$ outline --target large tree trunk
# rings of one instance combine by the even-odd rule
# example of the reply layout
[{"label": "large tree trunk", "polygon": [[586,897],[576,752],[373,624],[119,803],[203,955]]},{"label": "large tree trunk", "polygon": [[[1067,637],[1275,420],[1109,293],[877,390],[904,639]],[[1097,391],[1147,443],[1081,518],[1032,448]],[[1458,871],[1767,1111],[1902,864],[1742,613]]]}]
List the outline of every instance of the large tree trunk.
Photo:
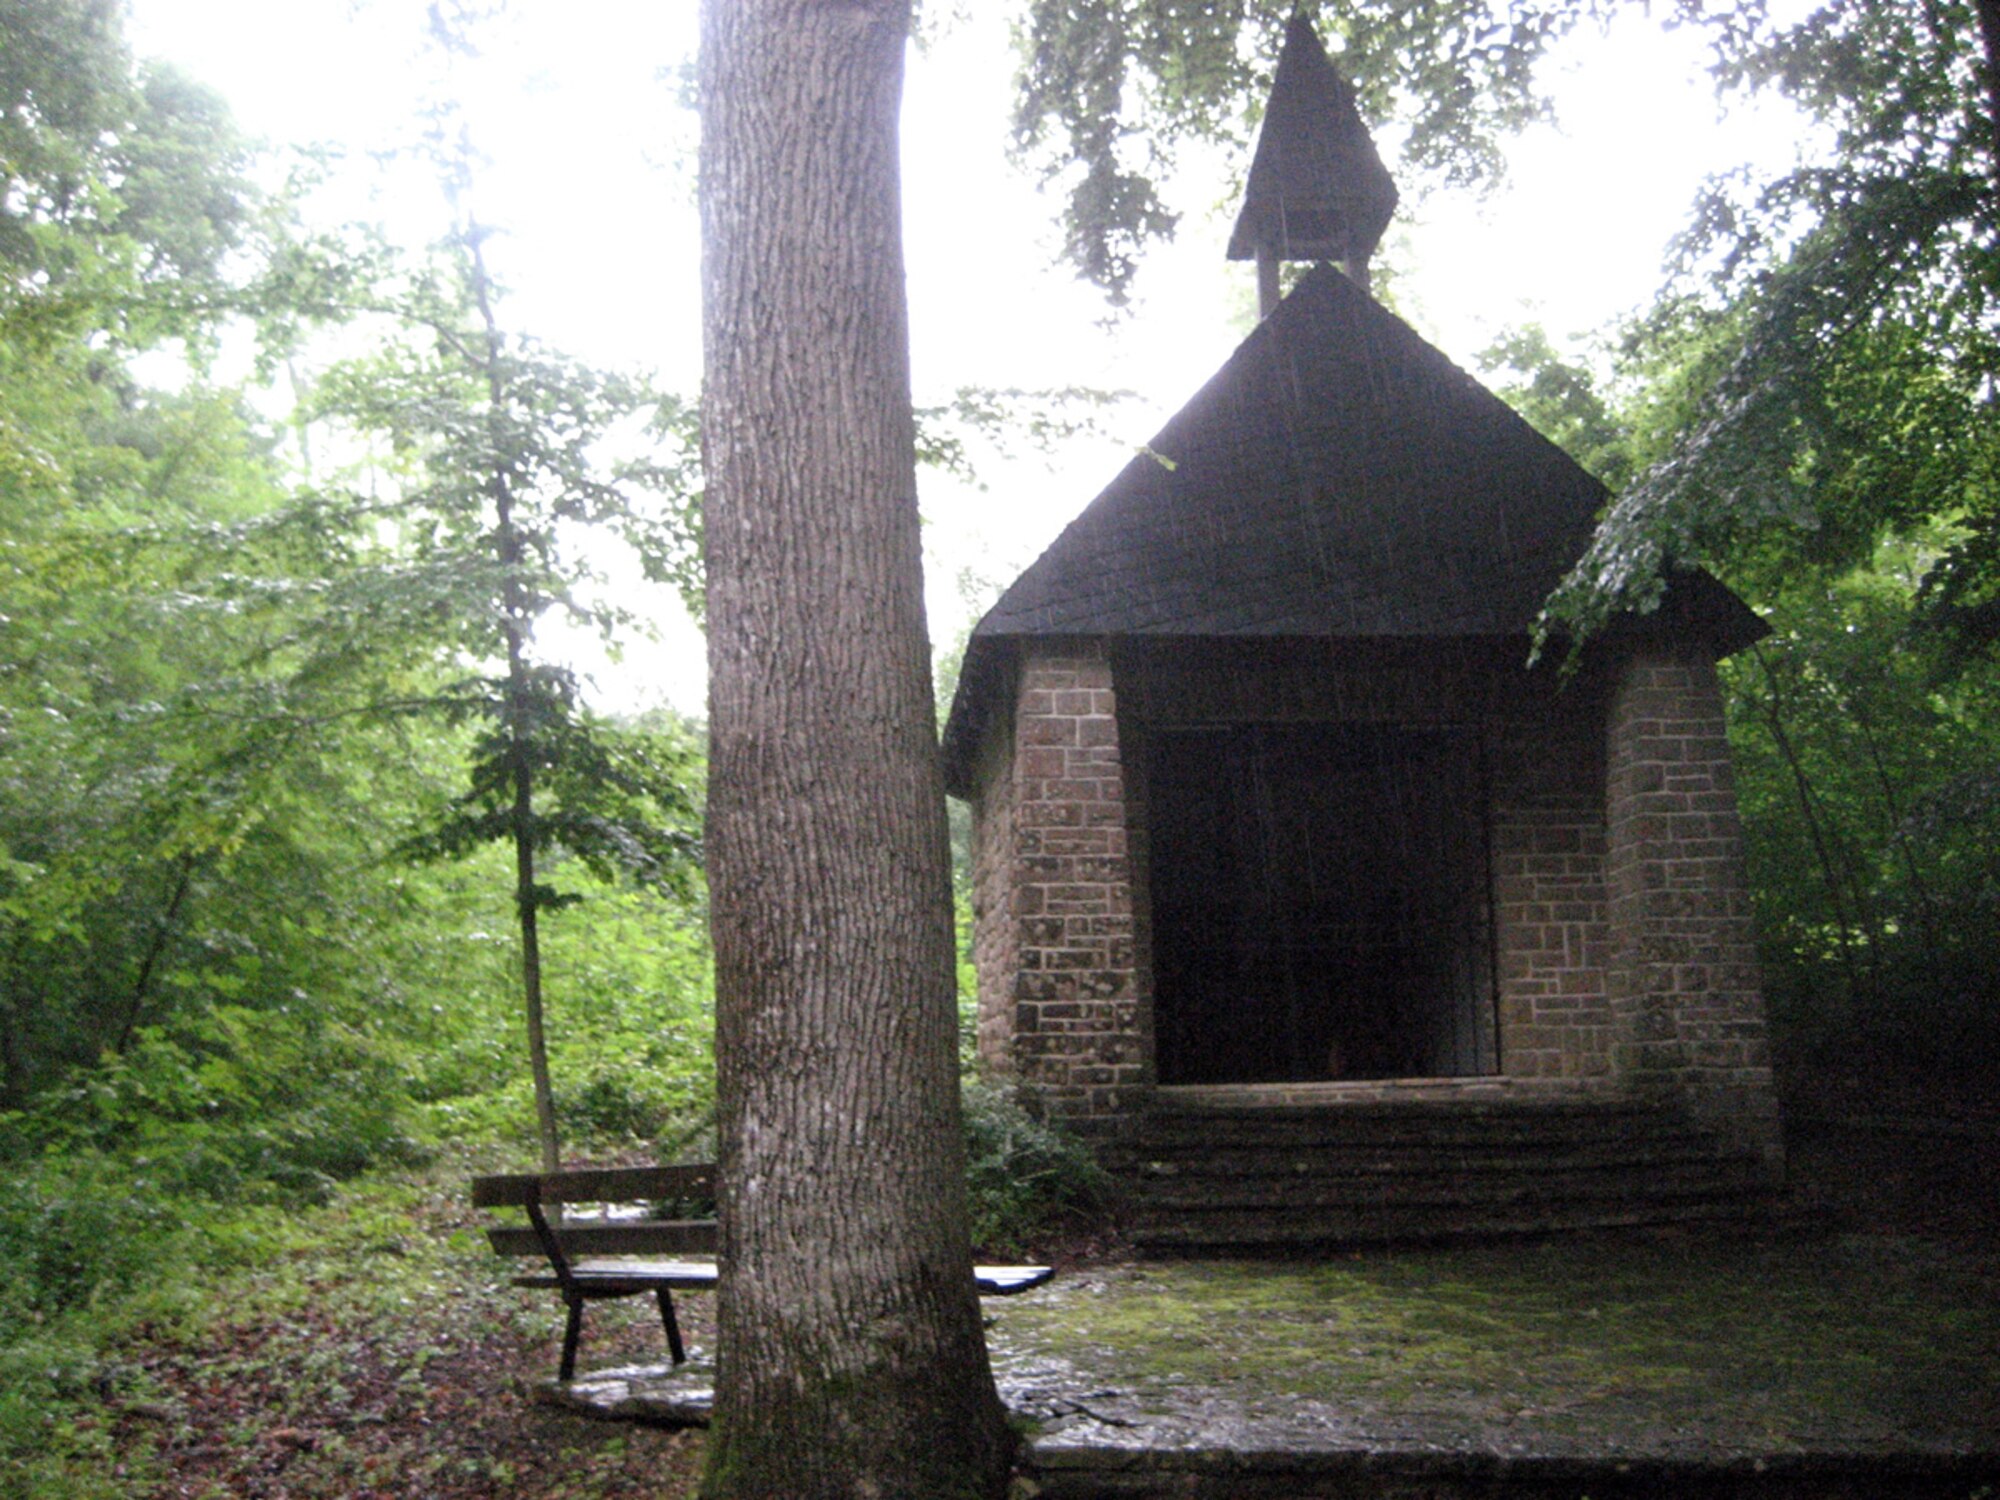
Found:
[{"label": "large tree trunk", "polygon": [[716,1416],[705,1491],[709,1497],[992,1496],[1004,1488],[1008,1435],[990,1377],[970,1268],[956,1081],[948,858],[921,592],[896,137],[909,0],[704,0],[701,65],[706,384],[703,407],[711,713],[708,849],[717,986],[723,1247]]}]

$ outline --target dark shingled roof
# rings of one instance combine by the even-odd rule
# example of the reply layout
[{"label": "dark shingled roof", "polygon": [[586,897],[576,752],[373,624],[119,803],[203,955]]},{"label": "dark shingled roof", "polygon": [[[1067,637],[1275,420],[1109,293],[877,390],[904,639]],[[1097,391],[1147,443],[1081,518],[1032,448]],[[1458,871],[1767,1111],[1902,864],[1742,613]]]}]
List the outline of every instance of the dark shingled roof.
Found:
[{"label": "dark shingled roof", "polygon": [[1228,245],[1229,259],[1255,259],[1260,242],[1280,260],[1365,259],[1373,253],[1394,211],[1399,195],[1358,112],[1353,89],[1332,64],[1308,19],[1295,13],[1288,27],[1246,187],[1243,206]]},{"label": "dark shingled roof", "polygon": [[977,628],[976,635],[1503,635],[1524,632],[1557,579],[1585,548],[1606,493],[1603,486],[1407,326],[1334,270],[1315,268],[1206,385],[1002,597]]},{"label": "dark shingled roof", "polygon": [[[964,793],[970,760],[1013,641],[1033,637],[1526,637],[1546,597],[1586,547],[1607,490],[1497,398],[1336,271],[1314,268],[1218,372],[1004,594],[974,629],[945,737],[947,782]],[[1763,632],[1760,620],[1714,580],[1694,574],[1675,587],[1663,622],[1732,650]]]}]

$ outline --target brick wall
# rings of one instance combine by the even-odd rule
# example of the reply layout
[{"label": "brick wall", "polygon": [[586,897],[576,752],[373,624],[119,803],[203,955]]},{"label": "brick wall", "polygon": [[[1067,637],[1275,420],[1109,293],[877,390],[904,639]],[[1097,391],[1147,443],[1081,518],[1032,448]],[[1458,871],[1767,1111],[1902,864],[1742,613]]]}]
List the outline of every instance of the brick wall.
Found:
[{"label": "brick wall", "polygon": [[972,801],[972,866],[973,958],[978,981],[977,1052],[984,1066],[995,1074],[1014,1074],[1014,1024],[1013,979],[1017,966],[1018,936],[1013,911],[1015,777],[1013,773],[1013,716],[1011,700],[996,712],[975,762],[973,776],[977,792]]},{"label": "brick wall", "polygon": [[1634,653],[1620,675],[1608,715],[1606,886],[1613,939],[1607,980],[1615,1033],[1614,1060],[1622,1077],[1638,1086],[1676,1091],[1707,1121],[1763,1153],[1774,1174],[1783,1169],[1752,921],[1721,694],[1712,665],[1702,658],[1655,649]]},{"label": "brick wall", "polygon": [[1519,648],[1463,643],[1401,648],[1298,642],[1220,646],[1076,648],[1030,650],[1012,684],[1012,721],[998,715],[981,766],[974,818],[981,1055],[1028,1086],[1048,1111],[1088,1131],[1120,1124],[1153,1083],[1143,742],[1153,728],[1242,721],[1444,723],[1477,729],[1487,768],[1500,1072],[1520,1084],[1613,1086],[1636,1080],[1687,1092],[1702,1114],[1776,1158],[1776,1126],[1720,696],[1709,664],[1654,654],[1567,680],[1522,669]]},{"label": "brick wall", "polygon": [[1612,1030],[1606,996],[1606,969],[1609,953],[1604,877],[1602,694],[1584,679],[1559,692],[1509,694],[1513,711],[1496,714],[1490,729],[1492,765],[1491,847],[1503,1072],[1521,1079],[1605,1079],[1610,1074]]},{"label": "brick wall", "polygon": [[[1011,738],[1011,764],[988,766],[976,818],[978,882],[984,893],[978,945],[982,998],[981,1049],[990,1064],[1019,1078],[1047,1112],[1086,1132],[1112,1130],[1127,1120],[1150,1077],[1151,1050],[1138,972],[1125,795],[1111,666],[1101,649],[1071,647],[1062,654],[1029,654],[1018,674]],[[1005,996],[1012,1021],[987,1013],[990,996]],[[1005,901],[997,890],[1004,870]]]}]

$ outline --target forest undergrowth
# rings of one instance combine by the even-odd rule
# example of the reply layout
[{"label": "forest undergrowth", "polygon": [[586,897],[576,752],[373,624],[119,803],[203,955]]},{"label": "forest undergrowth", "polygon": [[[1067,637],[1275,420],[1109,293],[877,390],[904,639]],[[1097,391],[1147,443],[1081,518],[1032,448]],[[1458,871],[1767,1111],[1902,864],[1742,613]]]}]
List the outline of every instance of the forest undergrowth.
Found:
[{"label": "forest undergrowth", "polygon": [[[501,1495],[531,1500],[687,1494],[699,1467],[699,1436],[592,1424],[535,1403],[533,1389],[554,1370],[561,1318],[552,1298],[508,1285],[515,1267],[492,1254],[468,1198],[473,1175],[527,1166],[528,1143],[397,1140],[396,1151],[344,1181],[316,1178],[310,1194],[262,1184],[228,1202],[150,1183],[132,1153],[99,1152],[90,1172],[57,1158],[26,1174],[0,1218],[0,1248],[13,1262],[0,1338],[0,1493],[12,1500],[118,1500],[247,1497],[456,1500]],[[1102,1219],[1101,1176],[1077,1144],[1031,1119],[1005,1090],[971,1079],[966,1092],[973,1215],[983,1250],[1010,1259],[1058,1240],[1085,1241]],[[651,1305],[608,1303],[591,1312],[586,1363],[596,1366],[663,1357]],[[709,1144],[684,1121],[647,1138],[601,1130],[571,1152],[574,1162],[626,1163],[701,1152]],[[685,1297],[681,1314],[690,1343],[711,1342],[712,1298]]]},{"label": "forest undergrowth", "polygon": [[[452,1150],[417,1169],[381,1170],[345,1186],[321,1207],[261,1210],[241,1224],[238,1254],[206,1264],[186,1264],[142,1293],[77,1312],[7,1352],[0,1380],[0,1492],[26,1500],[137,1500],[137,1496],[464,1500],[496,1494],[546,1500],[687,1494],[699,1464],[699,1436],[584,1422],[535,1403],[533,1385],[553,1369],[561,1322],[549,1296],[514,1291],[478,1229],[465,1192],[470,1175],[494,1164],[491,1155]],[[615,1304],[592,1313],[592,1358],[657,1358],[658,1327]],[[684,1314],[693,1340],[708,1340],[706,1299],[692,1299]]]}]

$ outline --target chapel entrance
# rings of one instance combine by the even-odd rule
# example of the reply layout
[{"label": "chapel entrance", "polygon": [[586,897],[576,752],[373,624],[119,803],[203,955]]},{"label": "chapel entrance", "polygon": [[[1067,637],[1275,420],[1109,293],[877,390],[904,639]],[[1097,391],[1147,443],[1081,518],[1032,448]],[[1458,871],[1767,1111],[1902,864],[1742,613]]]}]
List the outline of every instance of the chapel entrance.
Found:
[{"label": "chapel entrance", "polygon": [[1471,1075],[1498,1071],[1484,786],[1477,738],[1470,730],[1370,724],[1241,724],[1152,734],[1148,773],[1157,1066],[1162,1085]]}]

